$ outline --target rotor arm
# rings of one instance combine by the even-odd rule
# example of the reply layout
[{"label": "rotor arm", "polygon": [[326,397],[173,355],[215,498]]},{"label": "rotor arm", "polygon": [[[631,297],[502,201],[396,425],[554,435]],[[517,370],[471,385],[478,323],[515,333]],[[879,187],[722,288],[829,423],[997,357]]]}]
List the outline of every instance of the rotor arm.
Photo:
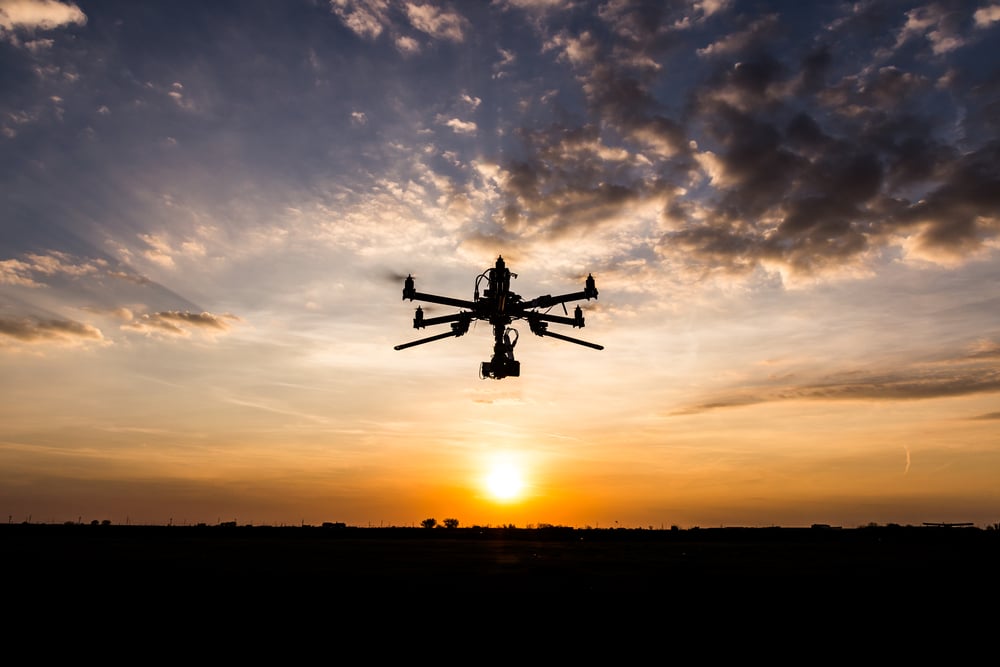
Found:
[{"label": "rotor arm", "polygon": [[450,337],[456,337],[462,335],[462,334],[452,331],[425,338],[394,346],[394,350],[401,350],[423,344]]},{"label": "rotor arm", "polygon": [[603,346],[567,336],[546,330],[548,325],[540,320],[536,315],[529,318],[529,325],[532,332],[539,336],[546,337],[550,337],[599,350],[604,350]]},{"label": "rotor arm", "polygon": [[567,336],[553,332],[543,331],[540,333],[535,331],[536,335],[555,338],[587,347],[598,350],[602,350],[605,348],[601,345],[585,341]]},{"label": "rotor arm", "polygon": [[451,322],[460,322],[470,317],[470,313],[465,312],[430,318],[423,317],[423,309],[418,306],[413,321],[413,329],[421,329],[429,326]]},{"label": "rotor arm", "polygon": [[585,325],[582,309],[577,305],[573,318],[554,315],[546,313],[534,313],[530,316],[535,319],[556,323],[569,325],[575,328],[583,328]]},{"label": "rotor arm", "polygon": [[467,313],[461,313],[457,315],[461,318],[451,325],[452,331],[394,346],[394,350],[400,350],[450,337],[458,337],[463,335],[468,332],[471,321],[471,314]]},{"label": "rotor arm", "polygon": [[557,304],[584,299],[589,300],[592,298],[596,300],[598,297],[595,280],[590,273],[585,282],[585,287],[583,291],[555,296],[549,295],[543,295],[522,304],[521,305],[522,309],[541,308],[547,308]]},{"label": "rotor arm", "polygon": [[416,300],[469,309],[476,309],[476,303],[472,301],[457,299],[418,292],[415,289],[413,276],[409,275],[404,281],[404,286],[402,292],[402,296],[403,300]]},{"label": "rotor arm", "polygon": [[404,292],[404,299],[423,301],[433,303],[468,309],[475,310],[477,306],[476,302],[471,301],[435,295],[413,291],[411,292]]},{"label": "rotor arm", "polygon": [[548,308],[558,304],[579,300],[587,298],[586,292],[579,292],[575,293],[555,296],[549,295],[542,295],[528,301],[522,302],[521,308],[525,310],[535,308]]}]

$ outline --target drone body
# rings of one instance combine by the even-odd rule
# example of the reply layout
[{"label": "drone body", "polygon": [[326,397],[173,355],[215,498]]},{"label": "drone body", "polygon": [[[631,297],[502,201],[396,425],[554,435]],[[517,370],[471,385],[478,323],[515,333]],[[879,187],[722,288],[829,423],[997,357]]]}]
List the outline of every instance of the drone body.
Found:
[{"label": "drone body", "polygon": [[[556,296],[546,295],[525,301],[518,295],[510,291],[510,279],[518,277],[506,267],[502,256],[498,256],[495,266],[477,277],[472,301],[416,292],[412,275],[404,280],[403,299],[422,301],[457,307],[465,310],[455,314],[425,319],[421,306],[417,307],[413,323],[414,329],[421,329],[429,325],[451,323],[451,331],[395,346],[399,350],[445,338],[462,336],[467,332],[473,319],[487,321],[492,325],[495,343],[492,360],[481,362],[480,377],[496,379],[520,375],[520,363],[514,359],[513,349],[517,341],[517,331],[508,326],[516,319],[527,319],[532,332],[539,336],[547,336],[600,350],[603,346],[548,331],[548,322],[570,325],[581,328],[585,325],[581,307],[577,305],[573,318],[553,315],[536,310],[562,304],[565,313],[565,303],[582,299],[597,299],[598,294],[593,276],[588,274],[583,291]],[[479,286],[483,279],[488,280],[488,286],[480,296]]]}]

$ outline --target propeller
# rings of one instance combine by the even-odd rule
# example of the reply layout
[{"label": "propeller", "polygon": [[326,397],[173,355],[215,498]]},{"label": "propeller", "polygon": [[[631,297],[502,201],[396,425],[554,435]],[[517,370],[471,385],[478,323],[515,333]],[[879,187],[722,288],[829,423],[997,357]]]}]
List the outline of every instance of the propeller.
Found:
[{"label": "propeller", "polygon": [[381,273],[382,279],[388,282],[401,284],[407,277],[417,277],[410,274],[402,274],[397,271],[390,269],[384,269]]}]

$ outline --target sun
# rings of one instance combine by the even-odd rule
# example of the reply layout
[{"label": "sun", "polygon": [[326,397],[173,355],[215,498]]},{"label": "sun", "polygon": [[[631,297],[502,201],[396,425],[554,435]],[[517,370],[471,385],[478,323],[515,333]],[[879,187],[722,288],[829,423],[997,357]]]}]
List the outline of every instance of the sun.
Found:
[{"label": "sun", "polygon": [[509,502],[518,499],[523,492],[525,486],[522,474],[516,466],[509,462],[498,462],[493,464],[486,479],[486,487],[493,498],[499,501]]}]

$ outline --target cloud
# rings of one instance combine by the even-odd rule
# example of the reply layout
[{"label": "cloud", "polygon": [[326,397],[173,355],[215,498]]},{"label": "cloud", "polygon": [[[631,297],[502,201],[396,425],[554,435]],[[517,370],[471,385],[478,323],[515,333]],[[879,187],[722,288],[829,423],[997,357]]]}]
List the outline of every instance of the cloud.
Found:
[{"label": "cloud", "polygon": [[[169,237],[165,232],[139,234],[138,238],[142,241],[145,247],[138,249],[138,255],[159,266],[170,269],[175,268],[178,262],[184,260],[200,260],[207,256],[209,252],[206,242],[211,242],[213,232],[211,228],[203,226],[195,230],[195,236],[178,239]],[[123,259],[129,262],[133,257],[133,252],[120,244],[112,244]]]},{"label": "cloud", "polygon": [[133,310],[127,307],[103,308],[88,306],[84,306],[82,310],[100,315],[107,315],[113,318],[127,322],[131,322],[135,316]]},{"label": "cloud", "polygon": [[506,75],[506,69],[514,64],[517,59],[516,53],[510,50],[499,48],[496,50],[500,58],[492,65],[493,78],[497,79],[502,78]]},{"label": "cloud", "polygon": [[[987,251],[1000,233],[997,211],[1000,174],[996,166],[1000,149],[995,141],[970,148],[963,154],[936,137],[931,120],[907,112],[901,105],[931,89],[927,78],[892,67],[873,68],[863,79],[848,78],[824,90],[820,99],[829,107],[837,94],[836,113],[852,109],[838,137],[825,128],[833,126],[822,108],[795,114],[783,126],[776,112],[793,100],[761,95],[765,89],[787,89],[785,82],[802,79],[795,73],[759,75],[740,83],[728,74],[704,85],[697,96],[696,108],[707,136],[718,150],[694,152],[694,158],[710,187],[698,208],[678,206],[671,214],[679,227],[665,235],[660,249],[670,254],[672,247],[711,266],[729,267],[738,271],[765,265],[780,266],[803,276],[866,261],[880,248],[895,245],[903,249],[909,257],[954,263]],[[698,219],[688,214],[698,210]]]},{"label": "cloud", "polygon": [[389,24],[388,12],[390,4],[388,0],[330,0],[331,11],[351,30],[361,37],[372,39],[377,38]]},{"label": "cloud", "polygon": [[395,39],[395,44],[398,51],[405,56],[415,55],[419,53],[421,49],[420,44],[416,39],[408,36],[400,36]]},{"label": "cloud", "polygon": [[543,52],[553,50],[558,51],[558,58],[578,67],[587,67],[595,63],[601,50],[601,46],[597,39],[588,31],[577,36],[564,32],[554,36],[543,46]]},{"label": "cloud", "polygon": [[695,0],[693,7],[707,17],[724,10],[728,8],[731,3],[731,0]]},{"label": "cloud", "polygon": [[21,29],[29,31],[42,30],[49,30],[74,25],[81,26],[87,24],[87,17],[77,5],[71,2],[60,2],[56,0],[0,0],[0,32],[10,30]]},{"label": "cloud", "polygon": [[27,287],[42,287],[41,283],[36,282],[30,275],[32,271],[32,266],[28,263],[18,260],[13,259],[0,261],[0,284],[17,285]]},{"label": "cloud", "polygon": [[173,267],[175,263],[172,255],[174,251],[167,240],[161,236],[156,234],[140,234],[139,237],[148,247],[141,252],[149,260],[157,264],[168,268]]},{"label": "cloud", "polygon": [[464,38],[464,31],[469,29],[468,22],[459,14],[442,9],[435,3],[420,4],[408,2],[405,6],[405,12],[413,27],[437,39],[443,39],[455,42],[462,42]]},{"label": "cloud", "polygon": [[949,11],[956,4],[936,3],[905,12],[859,4],[828,25],[815,25],[810,33],[777,12],[754,17],[724,12],[724,3],[701,3],[702,13],[732,30],[699,50],[705,71],[689,91],[675,92],[665,84],[678,35],[674,28],[691,10],[668,4],[605,3],[597,14],[606,29],[583,21],[571,28],[558,25],[561,15],[549,14],[536,26],[543,39],[542,53],[571,68],[586,103],[585,111],[573,117],[558,105],[573,93],[564,88],[557,99],[535,93],[533,104],[551,110],[556,119],[547,126],[524,127],[509,134],[521,140],[517,156],[497,165],[495,185],[504,204],[496,209],[495,227],[470,230],[468,239],[554,240],[582,228],[611,235],[624,212],[648,202],[662,202],[660,235],[652,243],[635,234],[631,254],[655,250],[661,257],[698,275],[707,271],[746,274],[762,269],[787,281],[812,280],[831,275],[867,275],[873,263],[900,252],[907,261],[963,262],[990,253],[999,239],[997,152],[989,132],[963,132],[962,119],[988,119],[997,95],[987,86],[949,75],[948,91],[963,107],[946,109],[935,86],[944,70],[927,69],[926,62],[900,56],[890,65],[855,47],[853,39],[887,46],[925,38],[943,62],[958,49],[962,29],[972,25],[972,11]]},{"label": "cloud", "polygon": [[[587,28],[576,35],[564,30],[544,41],[543,52],[554,53],[556,61],[572,66],[587,102],[588,118],[577,124],[557,121],[546,127],[517,130],[523,150],[518,159],[502,164],[494,176],[504,203],[496,218],[499,228],[478,237],[477,243],[495,244],[498,239],[514,237],[540,242],[576,237],[585,230],[596,233],[589,239],[608,253],[607,236],[617,236],[616,251],[625,251],[624,246],[642,243],[640,233],[629,239],[629,231],[652,222],[651,203],[661,205],[682,188],[667,176],[673,170],[668,160],[685,161],[689,144],[681,124],[662,112],[662,105],[649,90],[648,81],[629,72],[636,61],[624,48],[618,49],[597,38],[595,32]],[[639,50],[643,47],[626,40],[627,47]],[[541,97],[541,103],[551,104],[551,98]]]},{"label": "cloud", "polygon": [[0,260],[0,284],[17,285],[29,287],[40,287],[45,284],[43,278],[61,276],[75,278],[98,273],[106,270],[107,262],[102,259],[84,260],[60,251],[49,251],[45,253],[27,253],[19,259]]},{"label": "cloud", "polygon": [[729,34],[707,46],[697,50],[698,55],[706,57],[713,57],[731,54],[746,50],[772,35],[774,30],[779,25],[779,14],[769,14],[756,19],[743,30]]},{"label": "cloud", "polygon": [[23,45],[26,49],[36,55],[40,54],[54,46],[56,40],[50,39],[32,39],[24,42]]},{"label": "cloud", "polygon": [[183,337],[189,337],[192,329],[212,333],[220,333],[228,331],[231,327],[230,323],[240,321],[240,317],[230,314],[216,315],[207,312],[195,313],[184,311],[162,311],[144,314],[123,325],[122,329],[147,334],[162,334]]},{"label": "cloud", "polygon": [[449,119],[440,119],[439,122],[453,130],[457,134],[474,135],[477,131],[477,123],[470,121],[466,121],[456,118],[451,118]]},{"label": "cloud", "polygon": [[896,42],[897,49],[911,39],[925,37],[930,44],[935,55],[941,55],[964,46],[966,42],[961,33],[961,26],[966,13],[949,9],[946,3],[932,3],[925,6],[912,9],[906,13],[906,22],[897,35]]},{"label": "cloud", "polygon": [[[914,364],[908,367],[886,372],[848,372],[828,377],[816,382],[795,384],[764,384],[755,388],[731,393],[724,392],[717,397],[674,411],[673,415],[695,414],[711,410],[767,403],[798,400],[853,401],[900,401],[921,400],[1000,392],[1000,366],[996,362],[1000,355],[996,353],[997,344],[990,342],[973,345],[968,353],[948,359]],[[993,354],[983,354],[984,344]]]},{"label": "cloud", "polygon": [[195,106],[191,100],[186,96],[185,96],[183,84],[179,82],[173,82],[167,91],[167,96],[180,108],[186,111],[195,111]]},{"label": "cloud", "polygon": [[1000,342],[995,341],[988,339],[983,339],[973,344],[970,348],[968,359],[1000,359]]},{"label": "cloud", "polygon": [[[952,20],[941,4],[905,15],[914,5],[878,9],[864,3],[842,8],[852,23],[802,26],[783,15],[724,11],[731,3],[615,2],[594,2],[595,12],[538,12],[527,18],[536,33],[484,49],[495,74],[520,70],[534,72],[510,87],[504,79],[480,88],[475,81],[456,81],[452,95],[438,95],[431,105],[404,110],[425,131],[430,117],[453,132],[438,131],[435,145],[414,143],[405,149],[423,154],[446,179],[413,179],[401,172],[381,175],[374,154],[388,155],[399,142],[359,152],[358,180],[372,174],[368,200],[353,183],[326,200],[330,212],[345,203],[338,229],[329,211],[312,230],[325,238],[351,238],[348,248],[364,248],[383,231],[364,232],[364,211],[391,212],[393,222],[428,218],[417,205],[447,212],[448,227],[467,238],[522,239],[529,244],[568,239],[586,230],[589,239],[615,240],[618,253],[679,264],[693,272],[747,274],[761,269],[787,278],[847,274],[901,251],[908,261],[960,262],[989,253],[998,241],[989,151],[981,142],[992,135],[969,131],[965,119],[996,117],[988,112],[996,97],[984,80],[971,81],[953,49],[928,60],[931,32],[947,33]],[[333,0],[328,14],[366,41],[380,39],[391,60],[400,60],[393,49],[437,39],[471,41],[463,4]],[[186,238],[173,222],[147,226],[124,259],[152,276],[159,267],[191,266],[214,246]],[[388,107],[343,104],[335,111],[348,127],[365,123],[387,136],[393,131]],[[159,128],[179,141],[164,165],[199,150],[194,130],[200,118]],[[163,79],[161,93],[181,103],[206,86],[187,70]],[[496,148],[497,180],[483,188],[467,151]],[[889,63],[871,59],[869,34],[889,48],[899,39],[910,45]],[[46,275],[7,263],[0,268],[0,281],[44,281]],[[120,120],[128,114],[126,105],[106,97],[87,102],[91,124],[106,122],[92,111],[105,101]],[[557,3],[489,3],[490,11],[557,7]],[[947,90],[933,88],[948,69],[956,70]],[[2,116],[12,131],[21,131],[13,115]],[[276,136],[268,151],[284,151],[284,143]],[[615,227],[632,214],[644,216],[620,229]],[[967,8],[964,27],[971,32],[973,8]],[[220,252],[213,268],[233,260]],[[924,42],[922,61],[910,56]],[[526,16],[499,16],[523,24]],[[358,141],[373,134],[355,131]],[[464,141],[475,132],[483,141]],[[516,110],[514,100],[530,101]]]},{"label": "cloud", "polygon": [[81,276],[95,273],[107,263],[103,260],[95,260],[79,261],[66,253],[57,251],[51,251],[44,255],[30,253],[24,256],[30,261],[33,270],[46,275],[53,275],[60,274],[72,276]]},{"label": "cloud", "polygon": [[496,3],[506,8],[514,8],[522,10],[535,11],[540,11],[561,10],[567,8],[572,4],[573,0],[495,0]]},{"label": "cloud", "polygon": [[147,277],[123,271],[108,271],[107,275],[114,278],[134,283],[140,285],[153,285],[154,283]]},{"label": "cloud", "polygon": [[[331,11],[339,18],[344,25],[360,37],[374,41],[388,30],[398,51],[404,55],[412,55],[420,52],[420,44],[412,37],[401,34],[402,30],[393,22],[392,12],[398,5],[385,0],[330,0]],[[459,43],[465,40],[465,33],[470,27],[468,21],[458,13],[441,8],[438,3],[425,3],[403,2],[400,7],[410,25],[415,29],[435,39]]]},{"label": "cloud", "polygon": [[977,9],[974,14],[974,20],[977,27],[985,27],[995,22],[1000,21],[1000,5],[990,5],[990,6]]},{"label": "cloud", "polygon": [[42,343],[49,343],[71,345],[94,341],[101,342],[104,338],[100,330],[93,326],[72,320],[58,319],[24,318],[17,319],[0,317],[0,339],[12,339],[20,342],[33,344]]},{"label": "cloud", "polygon": [[1000,141],[995,141],[977,150],[969,153],[942,167],[943,176],[939,185],[917,202],[900,210],[894,219],[901,229],[916,229],[916,234],[909,249],[920,257],[945,261],[970,255],[983,248],[986,242],[1000,236]]}]

